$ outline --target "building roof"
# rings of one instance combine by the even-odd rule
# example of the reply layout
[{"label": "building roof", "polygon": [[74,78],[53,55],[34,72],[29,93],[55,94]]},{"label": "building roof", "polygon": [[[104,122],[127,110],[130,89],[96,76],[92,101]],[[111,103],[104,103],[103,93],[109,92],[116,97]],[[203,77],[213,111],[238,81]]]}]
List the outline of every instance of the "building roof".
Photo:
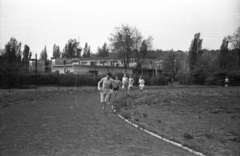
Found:
[{"label": "building roof", "polygon": [[[55,59],[55,65],[62,65],[64,64],[63,61],[66,60],[66,64],[72,64],[73,61],[79,61],[77,60],[82,61],[83,61],[87,60],[85,61],[92,60],[96,61],[100,60],[98,61],[107,60],[119,60],[122,58],[110,57],[92,57],[88,58],[71,58],[73,59],[67,58],[61,58],[53,59],[53,62]],[[149,57],[146,58],[148,59],[153,59],[157,58],[153,56],[149,56]],[[130,59],[135,59],[135,57],[130,57]]]}]

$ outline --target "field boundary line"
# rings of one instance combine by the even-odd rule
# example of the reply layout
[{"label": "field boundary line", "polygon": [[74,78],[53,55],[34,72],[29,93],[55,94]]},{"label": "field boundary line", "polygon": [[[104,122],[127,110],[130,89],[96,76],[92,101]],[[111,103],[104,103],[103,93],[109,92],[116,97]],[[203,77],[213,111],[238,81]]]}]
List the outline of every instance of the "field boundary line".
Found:
[{"label": "field boundary line", "polygon": [[139,129],[144,132],[158,139],[171,144],[178,147],[183,149],[198,156],[207,156],[202,153],[189,148],[181,144],[170,140],[165,138],[150,131],[146,129],[145,129],[138,125],[134,123],[133,123],[119,114],[117,113],[115,109],[112,110],[116,113],[116,115],[129,124],[138,129]]}]

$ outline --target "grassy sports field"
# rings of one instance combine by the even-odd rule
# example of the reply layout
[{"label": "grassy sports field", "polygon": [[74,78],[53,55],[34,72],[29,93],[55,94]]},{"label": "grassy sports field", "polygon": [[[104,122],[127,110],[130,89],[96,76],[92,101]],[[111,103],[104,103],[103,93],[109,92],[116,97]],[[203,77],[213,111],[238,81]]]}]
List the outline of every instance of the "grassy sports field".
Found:
[{"label": "grassy sports field", "polygon": [[127,124],[115,114],[111,112],[110,107],[108,107],[105,114],[101,114],[101,106],[99,102],[99,93],[92,88],[84,90],[63,90],[59,92],[55,90],[41,91],[17,91],[9,94],[4,92],[0,94],[1,103],[0,114],[0,155],[3,156],[94,156],[160,156],[193,156],[193,154],[152,137]]},{"label": "grassy sports field", "polygon": [[179,87],[175,88],[167,87],[161,87],[163,88],[147,89],[145,90],[144,94],[140,95],[136,91],[127,98],[122,98],[114,102],[116,108],[122,116],[139,125],[166,138],[182,144],[185,146],[208,155],[225,156],[227,155],[236,156],[240,155],[240,88],[224,88],[216,87],[212,88],[208,87],[191,87],[185,88]]}]

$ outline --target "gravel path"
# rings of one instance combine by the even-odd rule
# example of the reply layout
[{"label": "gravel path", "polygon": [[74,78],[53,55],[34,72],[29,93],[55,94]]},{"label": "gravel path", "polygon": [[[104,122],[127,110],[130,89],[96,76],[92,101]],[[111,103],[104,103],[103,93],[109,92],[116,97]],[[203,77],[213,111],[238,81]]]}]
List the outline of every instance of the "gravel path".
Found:
[{"label": "gravel path", "polygon": [[187,156],[193,154],[159,140],[142,132],[126,123],[114,114],[110,112],[110,108],[107,109],[107,113],[103,114],[101,112],[101,106],[99,103],[99,93],[79,93],[75,95],[66,95],[59,97],[48,99],[33,101],[0,109],[0,156],[29,156],[27,155],[41,156],[45,155],[48,156],[54,155],[61,156],[82,156],[86,155],[90,156],[94,155],[107,156],[123,156],[134,155],[139,156],[143,155],[152,156],[180,156],[182,155]]}]

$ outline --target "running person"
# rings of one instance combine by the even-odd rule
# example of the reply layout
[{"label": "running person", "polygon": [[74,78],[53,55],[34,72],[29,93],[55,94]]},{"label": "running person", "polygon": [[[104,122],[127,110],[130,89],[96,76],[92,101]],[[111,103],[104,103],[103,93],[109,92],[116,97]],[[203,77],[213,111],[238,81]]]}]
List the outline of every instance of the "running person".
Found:
[{"label": "running person", "polygon": [[115,95],[115,99],[116,97],[120,87],[122,84],[122,83],[118,78],[118,76],[116,76],[114,82],[114,86],[113,90]]},{"label": "running person", "polygon": [[227,76],[225,79],[225,87],[228,87],[229,83],[229,80]]},{"label": "running person", "polygon": [[123,93],[127,94],[127,91],[128,87],[127,89],[128,85],[128,79],[125,73],[124,76],[122,79],[122,83],[123,95],[125,94]]},{"label": "running person", "polygon": [[139,83],[140,94],[142,94],[142,91],[145,85],[145,81],[143,80],[141,76],[140,76],[139,80],[138,84]]},{"label": "running person", "polygon": [[[102,78],[98,83],[98,90],[100,90],[100,101],[102,104],[102,112],[103,114],[107,103],[110,104],[110,96],[112,92],[113,81],[115,81],[111,79],[111,75],[109,72],[106,77]],[[102,82],[102,89],[100,86]]]},{"label": "running person", "polygon": [[129,79],[128,92],[128,96],[131,89],[132,91],[133,89],[134,80],[131,76],[130,74]]}]

